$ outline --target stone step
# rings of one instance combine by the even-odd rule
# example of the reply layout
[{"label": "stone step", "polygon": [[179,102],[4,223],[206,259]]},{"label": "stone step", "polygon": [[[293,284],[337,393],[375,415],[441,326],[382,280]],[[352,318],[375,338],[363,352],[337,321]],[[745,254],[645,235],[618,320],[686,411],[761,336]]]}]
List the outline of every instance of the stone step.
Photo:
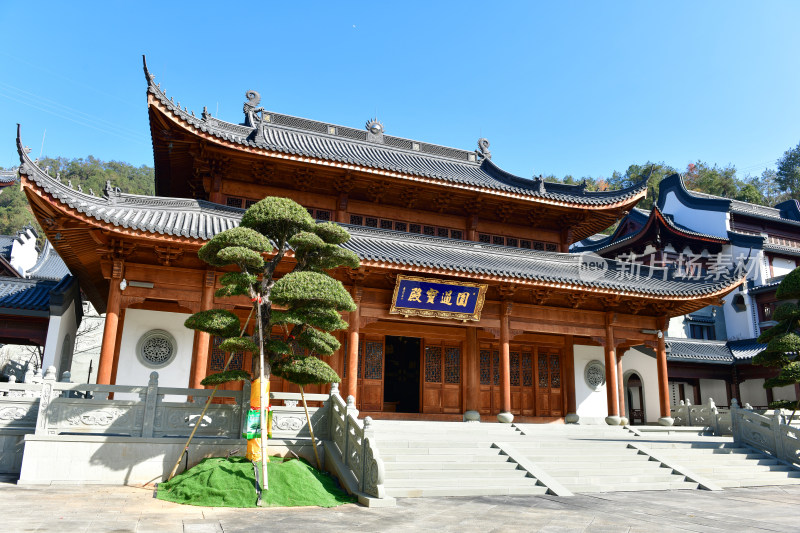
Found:
[{"label": "stone step", "polygon": [[716,481],[718,485],[724,488],[748,487],[761,486],[800,485],[800,479],[796,478],[779,478],[767,480],[759,478],[743,478],[745,479],[733,480],[722,480]]},{"label": "stone step", "polygon": [[588,473],[585,472],[577,475],[565,476],[560,473],[554,478],[563,485],[577,485],[581,484],[598,485],[620,484],[621,485],[632,483],[663,483],[684,482],[686,477],[674,474],[670,469],[663,469],[664,473],[657,473],[657,471],[651,474],[629,473],[621,473],[617,475],[607,475],[597,476],[594,472]]},{"label": "stone step", "polygon": [[467,470],[476,470],[493,469],[497,471],[517,469],[517,463],[509,460],[504,456],[498,456],[498,459],[491,461],[483,461],[479,460],[458,462],[446,462],[440,461],[420,462],[412,466],[407,462],[384,462],[386,472],[392,472],[392,476],[395,472],[402,471],[406,471],[412,468],[416,471],[427,470],[437,471],[444,470],[448,471]]},{"label": "stone step", "polygon": [[482,439],[473,440],[465,439],[461,440],[445,439],[434,439],[414,441],[379,438],[375,440],[381,449],[396,448],[412,448],[410,449],[441,447],[454,448],[490,448],[493,443],[500,440],[492,439]]},{"label": "stone step", "polygon": [[716,467],[733,466],[760,465],[774,465],[781,464],[777,460],[766,457],[745,459],[736,457],[727,457],[716,459],[712,461],[706,458],[684,457],[665,457],[665,459],[687,467],[692,468],[712,465]]},{"label": "stone step", "polygon": [[481,448],[467,448],[437,447],[421,448],[385,447],[378,447],[381,456],[385,461],[387,457],[393,456],[410,455],[464,456],[494,456],[499,455],[500,451],[498,448],[485,447]]},{"label": "stone step", "polygon": [[643,475],[656,472],[664,471],[669,473],[673,471],[668,468],[662,468],[659,462],[655,461],[633,465],[623,465],[610,467],[598,466],[588,466],[585,464],[578,466],[565,466],[565,467],[554,465],[548,466],[541,463],[536,464],[552,476],[557,478],[589,475],[597,477],[622,475],[626,476],[631,475]]},{"label": "stone step", "polygon": [[467,477],[454,480],[449,480],[445,478],[433,478],[411,479],[406,478],[386,479],[384,485],[388,488],[432,488],[452,486],[458,486],[464,488],[479,488],[487,486],[524,487],[535,486],[536,482],[534,478],[526,477],[491,479],[476,477]]},{"label": "stone step", "polygon": [[[443,479],[450,480],[470,478],[492,479],[497,478],[510,479],[527,477],[527,472],[523,470],[513,468],[509,469],[487,468],[455,469],[419,469],[415,467],[401,470],[392,470],[390,475],[386,476],[394,480],[401,479]],[[508,464],[515,465],[513,462]]]},{"label": "stone step", "polygon": [[[381,457],[386,463],[391,462],[405,463],[422,462],[464,463],[468,463],[472,462],[476,459],[485,459],[492,455],[475,455],[459,454],[455,455],[435,454],[403,454],[385,455],[381,452]],[[498,453],[494,455],[500,457]]]},{"label": "stone step", "polygon": [[797,472],[797,470],[785,465],[779,463],[775,460],[775,464],[767,464],[767,465],[744,463],[745,464],[726,465],[706,464],[693,466],[692,471],[698,474],[713,474],[717,473],[724,474],[739,475],[750,472]]},{"label": "stone step", "polygon": [[698,462],[712,464],[719,464],[743,462],[763,460],[776,460],[763,454],[755,453],[740,453],[710,454],[686,452],[677,454],[671,453],[659,453],[667,458],[682,462]]},{"label": "stone step", "polygon": [[732,442],[708,442],[686,441],[667,442],[663,441],[652,442],[650,441],[641,441],[637,440],[634,442],[641,442],[643,446],[651,449],[668,450],[674,449],[683,451],[687,449],[701,451],[717,449],[742,449],[741,447]]},{"label": "stone step", "polygon": [[760,471],[738,472],[714,472],[707,476],[715,481],[728,480],[755,479],[771,480],[776,479],[800,479],[800,471],[794,470],[796,471]]},{"label": "stone step", "polygon": [[638,466],[649,462],[651,457],[643,454],[638,454],[635,450],[631,450],[631,453],[603,456],[602,461],[598,461],[597,458],[590,455],[570,456],[561,456],[557,454],[534,454],[528,453],[524,456],[531,461],[543,467],[553,465],[567,465],[587,467],[593,467],[593,465],[608,467],[623,467],[627,465],[634,465]]},{"label": "stone step", "polygon": [[529,487],[511,487],[486,485],[482,487],[468,488],[454,486],[431,488],[396,488],[386,489],[387,495],[393,497],[432,497],[455,496],[472,496],[515,495],[542,495],[548,493],[545,487],[531,484]]},{"label": "stone step", "polygon": [[584,483],[563,485],[574,493],[622,492],[639,491],[680,490],[698,490],[699,484],[691,482],[679,481],[674,482],[656,483],[600,484],[588,484]]},{"label": "stone step", "polygon": [[609,459],[617,457],[628,457],[637,455],[637,450],[623,446],[619,446],[612,448],[606,448],[594,449],[590,447],[573,448],[568,446],[558,449],[551,450],[533,447],[525,447],[516,443],[512,443],[515,449],[531,458],[536,457],[560,457],[569,460],[584,457],[588,460],[596,461],[600,458],[605,459]]}]

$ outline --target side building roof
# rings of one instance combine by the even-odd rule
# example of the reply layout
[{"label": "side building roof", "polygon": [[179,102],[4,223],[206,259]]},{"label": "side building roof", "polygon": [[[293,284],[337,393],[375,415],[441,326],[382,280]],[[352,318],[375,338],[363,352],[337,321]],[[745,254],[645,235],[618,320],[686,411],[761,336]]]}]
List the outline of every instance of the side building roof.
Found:
[{"label": "side building roof", "polygon": [[27,277],[31,279],[50,280],[59,281],[71,272],[50,242],[46,240],[43,250],[41,252],[37,261],[31,269],[27,271]]},{"label": "side building roof", "polygon": [[766,344],[759,343],[756,339],[749,339],[726,341],[716,341],[676,338],[666,338],[667,361],[698,363],[719,364],[731,365],[736,364],[747,364],[752,362],[753,357],[765,348]]}]

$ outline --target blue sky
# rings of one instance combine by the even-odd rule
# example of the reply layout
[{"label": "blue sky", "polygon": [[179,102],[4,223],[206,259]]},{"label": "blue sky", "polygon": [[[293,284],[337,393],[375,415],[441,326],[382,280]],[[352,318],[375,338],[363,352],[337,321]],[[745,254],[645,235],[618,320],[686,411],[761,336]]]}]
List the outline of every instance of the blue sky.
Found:
[{"label": "blue sky", "polygon": [[490,139],[494,163],[522,177],[545,174],[599,177],[651,159],[681,168],[698,159],[713,164],[733,164],[743,173],[758,174],[800,140],[799,2],[414,2],[355,2],[343,0],[314,2],[95,2],[3,1],[0,8],[0,166],[16,165],[15,124],[21,122],[24,142],[39,156],[44,135],[44,155],[112,159],[138,164],[153,164],[140,55],[146,54],[151,72],[174,99],[198,113],[205,106],[222,120],[240,122],[245,90],[257,89],[267,110],[358,128],[377,113],[388,134],[473,150],[479,137]]}]

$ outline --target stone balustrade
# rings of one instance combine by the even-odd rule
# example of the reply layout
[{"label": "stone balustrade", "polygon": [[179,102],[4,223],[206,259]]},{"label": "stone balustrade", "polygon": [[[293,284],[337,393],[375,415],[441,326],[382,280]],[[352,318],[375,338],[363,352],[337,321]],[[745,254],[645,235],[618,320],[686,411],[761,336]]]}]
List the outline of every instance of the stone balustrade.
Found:
[{"label": "stone balustrade", "polygon": [[800,467],[800,428],[791,426],[782,409],[775,409],[771,415],[758,413],[746,408],[740,408],[734,398],[731,407],[731,413],[734,441],[743,443],[770,454],[778,459]]}]

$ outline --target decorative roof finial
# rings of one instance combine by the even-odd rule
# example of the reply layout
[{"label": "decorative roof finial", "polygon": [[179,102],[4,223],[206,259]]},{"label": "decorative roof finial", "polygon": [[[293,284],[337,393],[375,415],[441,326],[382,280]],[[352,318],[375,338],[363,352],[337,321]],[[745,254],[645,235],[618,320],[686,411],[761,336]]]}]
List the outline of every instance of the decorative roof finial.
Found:
[{"label": "decorative roof finial", "polygon": [[207,105],[203,107],[202,115],[201,115],[203,120],[208,120],[211,116],[207,109]]},{"label": "decorative roof finial", "polygon": [[384,127],[382,123],[376,118],[371,119],[366,122],[366,130],[374,135],[380,135],[384,133]]},{"label": "decorative roof finial", "polygon": [[245,116],[245,126],[256,128],[263,122],[263,117],[264,107],[258,107],[261,100],[260,93],[254,90],[248,90],[245,95],[247,100],[244,104],[243,109]]},{"label": "decorative roof finial", "polygon": [[479,138],[478,143],[478,150],[475,151],[480,158],[491,159],[491,151],[489,150],[490,142],[485,138]]}]

